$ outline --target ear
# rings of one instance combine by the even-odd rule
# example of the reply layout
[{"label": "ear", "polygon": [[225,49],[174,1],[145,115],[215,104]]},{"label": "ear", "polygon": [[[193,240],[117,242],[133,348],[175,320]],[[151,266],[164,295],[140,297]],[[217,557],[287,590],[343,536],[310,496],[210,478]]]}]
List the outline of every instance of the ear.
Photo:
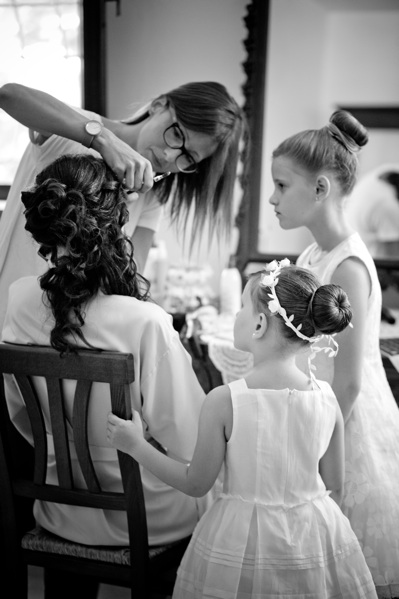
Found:
[{"label": "ear", "polygon": [[257,339],[259,339],[263,337],[268,327],[268,324],[266,316],[264,313],[259,313],[256,320],[255,331],[254,331],[252,336]]},{"label": "ear", "polygon": [[329,195],[331,190],[331,185],[330,181],[327,176],[323,175],[319,175],[316,182],[316,200],[322,200],[326,199]]},{"label": "ear", "polygon": [[168,105],[168,101],[166,97],[167,96],[159,96],[158,98],[154,99],[151,103],[149,110],[150,114],[151,115],[159,111],[162,111],[166,109]]}]

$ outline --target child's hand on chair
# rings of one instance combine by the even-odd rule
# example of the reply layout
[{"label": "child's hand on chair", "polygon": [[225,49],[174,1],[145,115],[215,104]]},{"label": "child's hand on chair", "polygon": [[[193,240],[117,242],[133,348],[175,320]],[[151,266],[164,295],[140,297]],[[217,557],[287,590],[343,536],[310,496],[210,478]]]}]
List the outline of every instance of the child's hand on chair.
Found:
[{"label": "child's hand on chair", "polygon": [[107,438],[110,444],[115,448],[126,453],[132,454],[139,442],[144,439],[142,422],[137,411],[133,411],[132,420],[125,420],[118,417],[111,412],[109,412],[107,422]]}]

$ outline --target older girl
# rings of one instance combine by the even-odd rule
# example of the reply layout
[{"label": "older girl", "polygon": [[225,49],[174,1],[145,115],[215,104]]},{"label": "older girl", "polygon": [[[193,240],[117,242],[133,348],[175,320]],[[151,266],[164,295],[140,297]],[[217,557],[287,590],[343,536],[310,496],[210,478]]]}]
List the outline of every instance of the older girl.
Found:
[{"label": "older girl", "polygon": [[342,509],[349,519],[362,547],[380,597],[399,597],[399,537],[397,533],[399,518],[399,412],[383,368],[379,345],[379,334],[381,310],[381,290],[374,262],[362,239],[351,227],[346,217],[345,200],[355,184],[357,168],[357,153],[368,140],[367,131],[352,115],[344,111],[337,111],[332,115],[328,124],[320,129],[303,131],[283,141],[273,152],[272,169],[275,190],[270,200],[282,228],[289,229],[305,225],[316,239],[299,257],[297,263],[312,270],[325,283],[337,283],[347,292],[353,311],[353,328],[349,328],[336,336],[341,349],[334,360],[330,360],[320,351],[316,360],[318,377],[331,383],[340,405],[345,422],[346,473]]}]

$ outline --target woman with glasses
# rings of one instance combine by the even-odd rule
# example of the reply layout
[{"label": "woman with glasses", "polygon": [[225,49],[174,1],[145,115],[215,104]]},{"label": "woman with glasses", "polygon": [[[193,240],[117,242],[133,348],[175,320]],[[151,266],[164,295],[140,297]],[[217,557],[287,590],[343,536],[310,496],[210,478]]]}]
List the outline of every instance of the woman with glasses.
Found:
[{"label": "woman with glasses", "polygon": [[[24,229],[24,221],[20,200],[21,191],[33,185],[36,174],[56,158],[64,154],[88,153],[101,156],[130,193],[128,204],[130,218],[125,230],[134,244],[136,260],[139,270],[143,270],[154,235],[159,226],[163,206],[167,201],[172,220],[186,222],[189,213],[193,212],[193,240],[198,239],[207,224],[211,233],[228,233],[232,224],[232,202],[239,152],[239,143],[245,128],[243,111],[222,85],[214,82],[193,82],[181,86],[157,97],[126,121],[111,120],[86,110],[73,108],[43,92],[17,84],[9,83],[0,88],[0,107],[16,120],[29,128],[30,142],[22,158],[8,196],[5,210],[0,221],[0,326],[3,321],[8,288],[13,281],[23,276],[42,273],[43,267],[34,247]],[[167,173],[160,181],[159,175]]]}]

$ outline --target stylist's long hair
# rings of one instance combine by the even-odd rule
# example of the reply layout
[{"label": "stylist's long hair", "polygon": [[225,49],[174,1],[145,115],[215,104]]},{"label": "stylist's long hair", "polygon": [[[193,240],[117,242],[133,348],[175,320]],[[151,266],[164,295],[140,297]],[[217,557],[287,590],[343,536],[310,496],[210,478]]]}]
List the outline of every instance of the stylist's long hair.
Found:
[{"label": "stylist's long hair", "polygon": [[[222,84],[212,81],[188,82],[154,99],[164,98],[174,110],[178,121],[189,130],[208,135],[216,142],[216,149],[213,154],[199,163],[196,173],[174,173],[155,186],[154,190],[161,204],[169,204],[172,221],[181,225],[184,232],[187,228],[188,217],[193,210],[191,248],[195,240],[200,240],[207,224],[210,237],[216,233],[229,238],[233,225],[233,215],[234,190],[240,153],[240,142],[245,139],[249,144],[249,133],[244,112]],[[135,124],[149,116],[149,104],[139,113],[124,122]]]},{"label": "stylist's long hair", "polygon": [[49,269],[40,279],[40,285],[47,297],[55,320],[55,324],[50,337],[51,345],[62,353],[76,347],[76,336],[86,343],[81,328],[84,324],[86,304],[99,293],[131,296],[141,300],[147,300],[149,283],[137,273],[131,241],[123,232],[122,227],[128,220],[128,212],[122,187],[106,164],[101,160],[89,155],[67,155],[59,158],[37,175],[34,188],[22,193],[22,201],[25,207],[26,228],[39,245],[39,254],[49,261]]}]

